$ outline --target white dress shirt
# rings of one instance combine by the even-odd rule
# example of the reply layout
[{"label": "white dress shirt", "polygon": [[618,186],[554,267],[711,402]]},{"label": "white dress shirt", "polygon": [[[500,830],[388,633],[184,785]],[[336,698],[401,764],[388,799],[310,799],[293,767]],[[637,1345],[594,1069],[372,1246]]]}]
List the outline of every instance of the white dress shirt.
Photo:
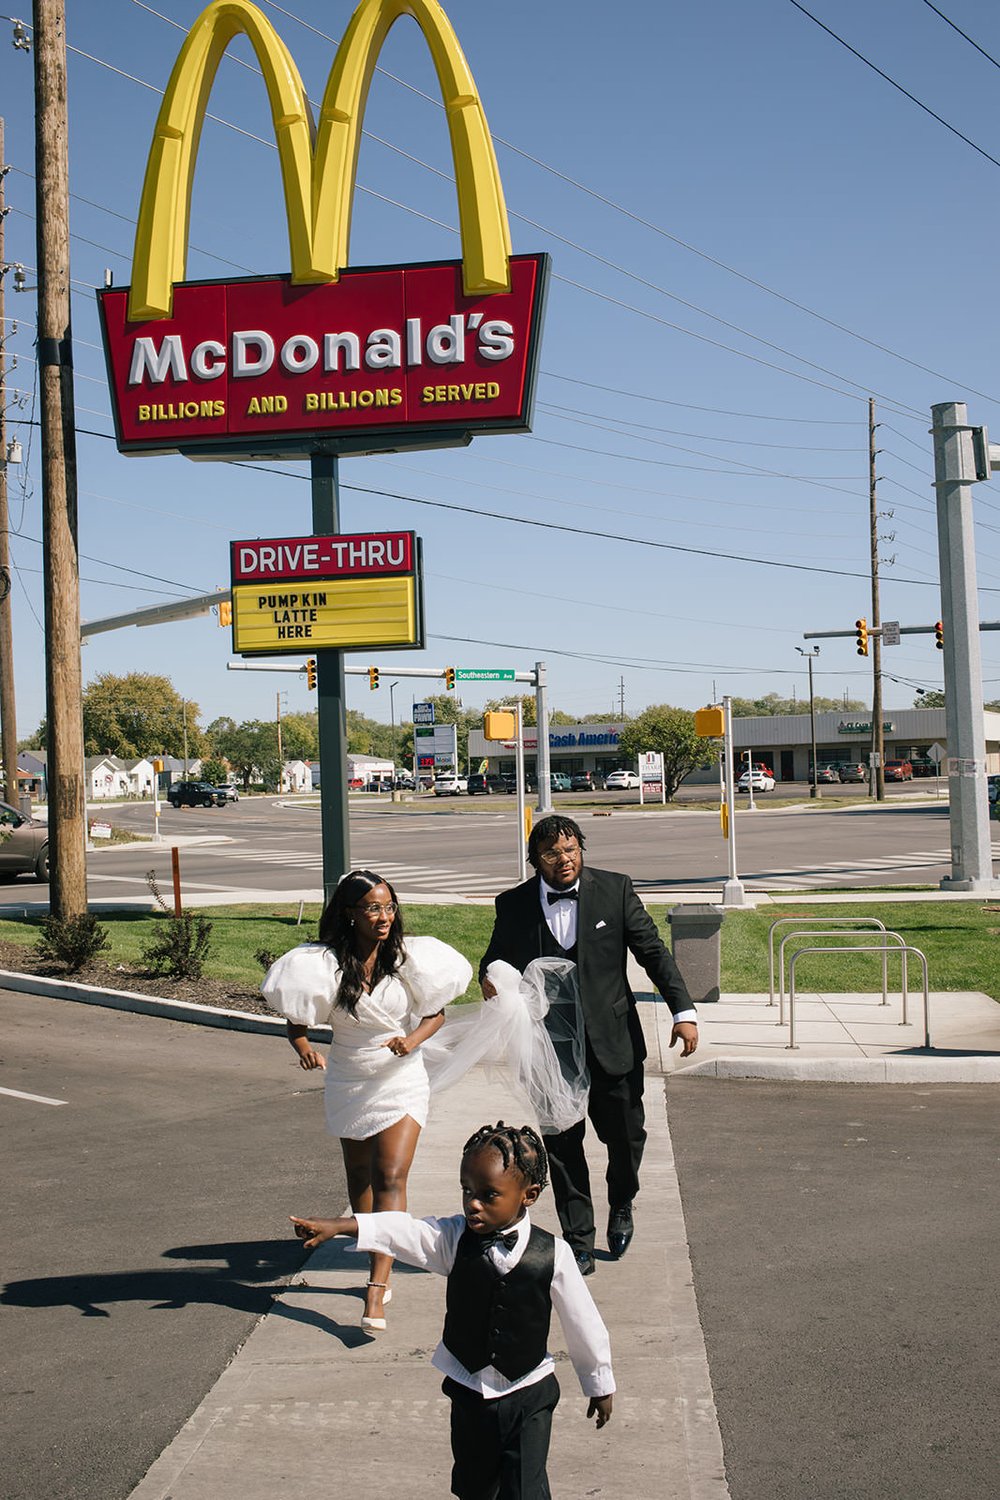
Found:
[{"label": "white dress shirt", "polygon": [[[571,1248],[561,1238],[554,1239],[554,1265],[550,1298],[563,1330],[568,1353],[586,1397],[600,1397],[615,1392],[609,1335],[580,1272]],[[404,1212],[393,1211],[370,1214],[357,1214],[358,1232],[356,1247],[359,1252],[389,1254],[412,1266],[447,1276],[454,1265],[458,1244],[467,1225],[464,1216],[417,1219]],[[550,1354],[528,1374],[511,1382],[491,1365],[475,1372],[467,1371],[441,1341],[432,1358],[433,1365],[444,1374],[490,1401],[538,1382],[554,1371],[554,1362]],[[531,1227],[527,1210],[515,1226],[518,1240],[509,1248],[492,1244],[485,1252],[500,1275],[505,1276],[516,1267],[526,1249]]]},{"label": "white dress shirt", "polygon": [[[579,905],[579,879],[571,886],[558,891],[548,885],[543,877],[539,875],[539,894],[542,911],[547,925],[554,938],[565,949],[570,950],[576,942]],[[674,1024],[681,1022],[692,1022],[697,1024],[698,1018],[696,1010],[692,1008],[674,1014]],[[562,899],[549,903],[549,893],[565,898],[568,891],[577,891],[577,897]]]}]

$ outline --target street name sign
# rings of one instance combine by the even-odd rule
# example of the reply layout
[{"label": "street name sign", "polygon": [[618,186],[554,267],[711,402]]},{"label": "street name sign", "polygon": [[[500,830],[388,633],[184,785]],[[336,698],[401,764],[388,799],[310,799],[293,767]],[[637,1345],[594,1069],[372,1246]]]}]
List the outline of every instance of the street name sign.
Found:
[{"label": "street name sign", "polygon": [[474,669],[470,668],[455,668],[455,675],[456,681],[478,682],[483,681],[515,681],[515,669],[497,668]]}]

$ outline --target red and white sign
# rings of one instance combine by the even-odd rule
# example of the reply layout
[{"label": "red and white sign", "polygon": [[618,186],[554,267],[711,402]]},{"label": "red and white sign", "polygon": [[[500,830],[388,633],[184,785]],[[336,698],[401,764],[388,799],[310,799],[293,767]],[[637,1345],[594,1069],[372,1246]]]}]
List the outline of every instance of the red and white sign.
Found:
[{"label": "red and white sign", "polygon": [[415,569],[416,539],[414,532],[384,533],[293,537],[231,542],[231,579],[233,584],[293,580],[304,583],[314,579],[409,574]]},{"label": "red and white sign", "polygon": [[316,438],[366,437],[365,451],[420,446],[421,431],[456,434],[529,430],[548,260],[543,254],[510,258],[511,292],[469,297],[463,293],[461,261],[343,272],[337,284],[293,285],[288,276],[176,285],[170,318],[128,323],[128,288],[112,288],[99,294],[118,445],[122,452],[167,451],[217,452],[221,458],[251,453],[308,451]]}]

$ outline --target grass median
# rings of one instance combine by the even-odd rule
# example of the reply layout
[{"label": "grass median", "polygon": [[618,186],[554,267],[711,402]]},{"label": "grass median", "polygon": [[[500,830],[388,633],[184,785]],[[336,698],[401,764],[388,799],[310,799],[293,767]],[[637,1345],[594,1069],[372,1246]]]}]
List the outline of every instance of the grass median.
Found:
[{"label": "grass median", "polygon": [[[933,900],[901,903],[890,900],[875,903],[811,906],[791,901],[757,910],[727,912],[722,931],[722,993],[760,993],[768,988],[768,933],[772,923],[783,916],[803,917],[821,929],[826,918],[843,917],[858,920],[876,918],[926,954],[932,990],[979,990],[1000,1001],[1000,962],[997,957],[1000,928],[1000,904],[983,901],[944,902]],[[298,904],[281,907],[256,904],[203,909],[212,924],[211,944],[205,967],[205,976],[256,991],[265,971],[255,955],[263,951],[275,956],[315,936],[320,906],[305,906],[301,925],[297,925]],[[407,904],[403,913],[408,933],[434,935],[462,951],[476,968],[489,939],[493,917],[492,906]],[[880,987],[879,955],[846,954],[803,957],[797,969],[798,987],[813,992],[876,992]],[[147,912],[120,911],[100,915],[111,946],[102,956],[110,967],[140,968],[143,950],[164,918]],[[15,945],[36,946],[41,918],[27,916],[0,920],[0,938],[10,966],[16,966]],[[669,942],[666,905],[650,905],[650,913]],[[890,986],[898,987],[899,960],[890,963]],[[911,987],[919,981],[919,968],[911,963]],[[479,997],[474,981],[466,998]],[[826,939],[813,937],[789,948]],[[843,937],[844,944],[863,940]],[[124,974],[120,987],[129,988]],[[162,981],[169,994],[170,980]]]}]

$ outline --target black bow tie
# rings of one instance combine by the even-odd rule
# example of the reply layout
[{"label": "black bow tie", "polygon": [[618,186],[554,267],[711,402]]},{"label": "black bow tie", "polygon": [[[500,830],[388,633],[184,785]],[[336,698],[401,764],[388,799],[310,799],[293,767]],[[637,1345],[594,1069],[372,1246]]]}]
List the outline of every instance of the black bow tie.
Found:
[{"label": "black bow tie", "polygon": [[573,888],[565,891],[547,891],[547,898],[548,904],[554,904],[561,900],[579,900],[579,892],[578,888]]},{"label": "black bow tie", "polygon": [[492,1247],[503,1247],[509,1250],[515,1245],[518,1237],[517,1229],[507,1232],[480,1237],[480,1249],[483,1254]]}]

